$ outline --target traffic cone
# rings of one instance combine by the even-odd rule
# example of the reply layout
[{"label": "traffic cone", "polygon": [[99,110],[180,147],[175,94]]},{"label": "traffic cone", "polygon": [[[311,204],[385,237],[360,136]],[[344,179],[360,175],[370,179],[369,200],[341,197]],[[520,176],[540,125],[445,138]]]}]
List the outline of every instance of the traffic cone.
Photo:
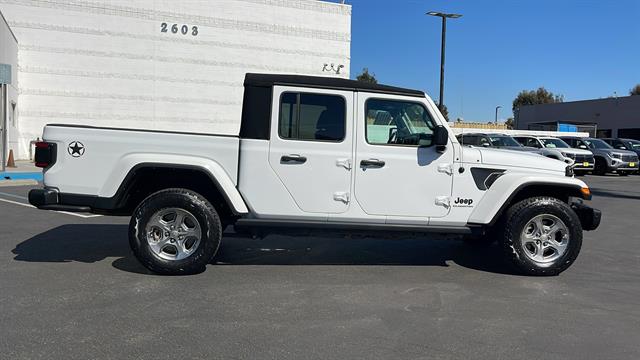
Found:
[{"label": "traffic cone", "polygon": [[12,168],[16,168],[15,160],[14,159],[13,150],[11,149],[10,148],[9,152],[7,164],[7,167]]}]

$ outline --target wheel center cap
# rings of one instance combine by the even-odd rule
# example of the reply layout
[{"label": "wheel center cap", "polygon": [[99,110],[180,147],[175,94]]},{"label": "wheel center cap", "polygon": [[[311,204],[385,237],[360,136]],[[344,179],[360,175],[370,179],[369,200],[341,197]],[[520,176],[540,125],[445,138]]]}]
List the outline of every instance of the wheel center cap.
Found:
[{"label": "wheel center cap", "polygon": [[171,237],[175,238],[178,237],[179,233],[177,230],[172,230],[171,233]]}]

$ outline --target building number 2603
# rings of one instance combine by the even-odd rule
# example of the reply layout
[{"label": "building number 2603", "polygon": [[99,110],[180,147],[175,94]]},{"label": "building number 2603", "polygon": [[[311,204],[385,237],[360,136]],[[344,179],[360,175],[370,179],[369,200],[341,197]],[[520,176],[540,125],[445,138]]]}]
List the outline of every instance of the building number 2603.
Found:
[{"label": "building number 2603", "polygon": [[169,25],[167,23],[163,22],[162,24],[161,22],[161,31],[162,33],[166,33],[170,30],[172,34],[176,34],[179,32],[184,35],[186,35],[190,32],[192,36],[197,36],[198,34],[198,27],[196,26],[192,26],[190,30],[188,25],[183,25],[179,26],[178,24],[173,24],[169,29]]}]

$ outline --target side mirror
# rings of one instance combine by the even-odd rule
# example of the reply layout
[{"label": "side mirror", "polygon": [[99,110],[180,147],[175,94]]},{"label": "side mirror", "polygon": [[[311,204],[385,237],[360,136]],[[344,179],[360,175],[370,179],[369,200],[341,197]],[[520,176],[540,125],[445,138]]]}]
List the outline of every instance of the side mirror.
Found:
[{"label": "side mirror", "polygon": [[618,149],[624,150],[628,149],[626,147],[621,145],[622,146],[618,146]]},{"label": "side mirror", "polygon": [[579,145],[578,147],[581,149],[585,149],[586,151],[587,147],[584,145]]},{"label": "side mirror", "polygon": [[490,147],[490,144],[487,142],[483,143],[482,142],[482,146],[487,148]]},{"label": "side mirror", "polygon": [[449,139],[448,137],[448,133],[447,129],[443,126],[439,125],[435,127],[433,135],[433,143],[437,146],[439,151],[440,150],[447,145]]}]

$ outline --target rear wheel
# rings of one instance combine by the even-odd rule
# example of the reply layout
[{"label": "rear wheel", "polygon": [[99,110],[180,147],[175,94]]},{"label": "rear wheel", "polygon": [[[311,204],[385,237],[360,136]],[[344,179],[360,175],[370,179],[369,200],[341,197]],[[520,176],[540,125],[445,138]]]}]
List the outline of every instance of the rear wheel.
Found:
[{"label": "rear wheel", "polygon": [[582,243],[582,227],[578,217],[569,205],[558,199],[547,197],[533,197],[519,202],[512,206],[507,212],[505,217],[506,225],[501,243],[504,253],[514,266],[524,274],[541,276],[556,275],[567,269],[576,259],[580,251]]},{"label": "rear wheel", "polygon": [[155,193],[146,198],[135,210],[129,225],[129,239],[132,250],[137,259],[146,267],[155,273],[172,275],[191,274],[203,271],[205,267],[217,252],[221,240],[222,230],[220,219],[215,209],[206,199],[196,192],[184,189],[167,189]]}]

